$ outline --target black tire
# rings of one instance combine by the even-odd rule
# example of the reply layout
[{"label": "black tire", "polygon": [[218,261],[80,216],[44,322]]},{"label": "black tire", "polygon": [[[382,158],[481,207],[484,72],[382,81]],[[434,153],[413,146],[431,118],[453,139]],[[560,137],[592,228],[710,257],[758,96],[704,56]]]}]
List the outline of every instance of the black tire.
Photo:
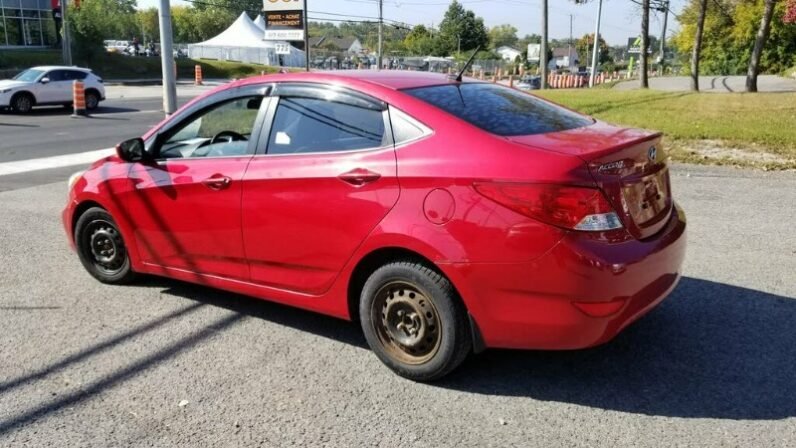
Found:
[{"label": "black tire", "polygon": [[35,98],[31,94],[27,93],[19,93],[12,98],[11,103],[11,107],[14,112],[22,114],[27,114],[31,111],[35,103]]},{"label": "black tire", "polygon": [[100,99],[99,94],[95,91],[92,90],[85,93],[85,104],[87,110],[95,110],[99,107]]},{"label": "black tire", "polygon": [[437,272],[420,263],[402,261],[388,264],[376,270],[367,280],[361,293],[359,311],[362,328],[369,346],[382,362],[399,375],[411,380],[425,382],[436,380],[448,374],[460,365],[472,351],[472,339],[466,310],[449,281]]},{"label": "black tire", "polygon": [[94,207],[83,213],[79,218],[75,227],[75,240],[80,260],[84,267],[91,275],[102,283],[113,284],[127,284],[134,280],[136,275],[132,270],[129,255],[122,237],[115,222],[109,213],[102,208]]}]

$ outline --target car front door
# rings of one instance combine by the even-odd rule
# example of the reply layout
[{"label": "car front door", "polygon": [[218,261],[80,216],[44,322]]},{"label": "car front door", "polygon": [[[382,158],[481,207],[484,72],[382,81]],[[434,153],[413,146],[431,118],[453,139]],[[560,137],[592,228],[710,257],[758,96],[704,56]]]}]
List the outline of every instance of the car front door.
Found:
[{"label": "car front door", "polygon": [[253,282],[270,287],[316,296],[328,290],[343,267],[358,247],[387,214],[397,201],[399,194],[396,158],[385,105],[375,99],[329,86],[306,84],[276,85],[269,113],[270,132],[262,132],[260,147],[267,146],[267,152],[252,159],[244,179],[242,207],[243,237]]},{"label": "car front door", "polygon": [[38,104],[47,104],[66,103],[72,101],[72,90],[70,81],[67,80],[65,70],[51,70],[44,76],[37,87],[37,91],[34,93]]},{"label": "car front door", "polygon": [[243,175],[256,147],[259,133],[268,101],[260,88],[260,93],[247,93],[236,90],[231,94],[224,92],[221,98],[206,100],[203,107],[160,133],[148,146],[148,150],[156,160],[134,165],[130,173],[134,188],[124,206],[136,225],[136,240],[143,262],[157,269],[174,269],[238,280],[248,280],[249,275],[241,237],[241,199]]}]

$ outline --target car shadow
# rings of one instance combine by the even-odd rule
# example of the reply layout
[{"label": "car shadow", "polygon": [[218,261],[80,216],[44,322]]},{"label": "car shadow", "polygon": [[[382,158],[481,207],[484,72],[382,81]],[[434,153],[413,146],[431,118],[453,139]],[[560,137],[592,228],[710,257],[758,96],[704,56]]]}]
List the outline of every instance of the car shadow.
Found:
[{"label": "car shadow", "polygon": [[205,305],[209,305],[225,309],[246,316],[264,320],[282,325],[361,348],[368,348],[367,344],[358,324],[348,322],[335,318],[285,305],[220,290],[205,286],[159,277],[145,277],[140,281],[136,283],[134,287],[151,287],[161,289],[163,293],[173,295]]},{"label": "car shadow", "polygon": [[751,419],[783,419],[796,416],[796,300],[749,289],[692,278],[684,278],[671,297],[658,308],[606,345],[592,349],[569,352],[525,352],[502,350],[488,351],[472,360],[437,386],[481,394],[528,397],[539,400],[570,403],[609,410],[649,415],[688,418]]},{"label": "car shadow", "polygon": [[[471,358],[452,375],[433,385],[437,387],[487,395],[518,396],[646,415],[688,418],[749,419],[782,419],[796,416],[796,300],[759,291],[693,278],[684,278],[671,297],[650,314],[627,329],[613,341],[600,347],[584,350],[563,352],[491,350]],[[358,325],[285,306],[182,282],[153,277],[144,280],[143,286],[163,288],[166,293],[290,327],[363,348],[367,347]]]}]

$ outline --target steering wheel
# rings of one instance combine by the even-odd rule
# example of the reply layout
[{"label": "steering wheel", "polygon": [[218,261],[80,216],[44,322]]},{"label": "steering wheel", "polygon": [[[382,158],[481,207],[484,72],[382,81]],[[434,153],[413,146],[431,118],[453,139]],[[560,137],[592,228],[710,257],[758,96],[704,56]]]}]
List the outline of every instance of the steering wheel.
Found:
[{"label": "steering wheel", "polygon": [[247,141],[247,138],[243,135],[233,131],[226,130],[218,133],[213,137],[210,143],[212,144],[221,143],[223,138],[228,143],[235,141]]}]

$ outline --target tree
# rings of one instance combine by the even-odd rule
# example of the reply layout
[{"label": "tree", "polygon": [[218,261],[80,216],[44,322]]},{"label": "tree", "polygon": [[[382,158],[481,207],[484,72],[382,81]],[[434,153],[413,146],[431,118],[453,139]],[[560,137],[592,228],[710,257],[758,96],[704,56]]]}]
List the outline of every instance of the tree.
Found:
[{"label": "tree", "polygon": [[697,92],[699,91],[699,66],[704,28],[705,19],[707,12],[707,0],[700,0],[699,15],[697,21],[697,25],[691,61],[691,90]]},{"label": "tree", "polygon": [[234,15],[238,16],[245,11],[251,14],[257,14],[263,10],[263,0],[214,0],[211,2],[197,2],[193,4],[197,10],[216,9],[220,9],[228,11]]},{"label": "tree", "polygon": [[489,31],[490,45],[494,50],[503,46],[516,47],[519,40],[517,36],[517,28],[509,24],[504,24],[493,27]]},{"label": "tree", "polygon": [[783,23],[788,24],[796,24],[796,0],[788,0],[786,8],[786,12],[783,18]]},{"label": "tree", "polygon": [[[709,0],[710,7],[705,19],[699,66],[700,75],[746,75],[751,58],[755,40],[765,8],[764,0]],[[767,44],[763,47],[759,67],[759,73],[780,73],[796,64],[796,26],[785,23],[784,19],[787,12],[787,3],[779,0],[775,5]],[[673,37],[674,45],[681,56],[688,57],[692,54],[699,14],[701,0],[690,0],[679,15],[680,29]],[[687,70],[690,64],[686,58],[683,62]]]},{"label": "tree", "polygon": [[136,21],[140,29],[142,36],[142,42],[155,42],[159,41],[159,13],[157,8],[150,8],[138,10],[136,14]]},{"label": "tree", "polygon": [[746,88],[747,92],[758,92],[757,82],[760,66],[760,61],[763,49],[769,36],[774,9],[776,0],[766,0],[763,16],[761,19],[760,27],[755,39],[754,46],[748,69],[746,83]]},{"label": "tree", "polygon": [[648,60],[649,38],[649,22],[650,0],[642,0],[642,14],[641,37],[641,54],[639,55],[640,63],[639,69],[640,71],[640,82],[641,88],[649,88],[648,73]]},{"label": "tree", "polygon": [[[593,51],[594,41],[594,33],[586,34],[577,41],[575,47],[578,54],[582,56],[582,61],[586,61],[586,55]],[[601,35],[598,43],[600,54],[598,61],[600,65],[607,62],[612,61],[608,49],[608,45]],[[591,67],[591,62],[589,59],[588,63]]]},{"label": "tree", "polygon": [[69,8],[69,21],[70,31],[73,38],[73,54],[76,59],[88,65],[94,60],[96,55],[104,53],[103,40],[127,38],[138,35],[135,21],[135,0],[92,0],[83,2],[78,9],[73,3]]},{"label": "tree", "polygon": [[419,25],[414,27],[404,40],[404,45],[409,53],[416,55],[428,55],[434,53],[435,43],[428,29],[423,25]]},{"label": "tree", "polygon": [[480,46],[486,48],[489,42],[489,37],[482,18],[478,17],[471,11],[464,8],[458,1],[454,0],[451,4],[446,12],[443,20],[440,25],[440,31],[438,39],[438,45],[435,50],[436,56],[446,56],[451,54],[460,50],[464,52],[472,50]]}]

